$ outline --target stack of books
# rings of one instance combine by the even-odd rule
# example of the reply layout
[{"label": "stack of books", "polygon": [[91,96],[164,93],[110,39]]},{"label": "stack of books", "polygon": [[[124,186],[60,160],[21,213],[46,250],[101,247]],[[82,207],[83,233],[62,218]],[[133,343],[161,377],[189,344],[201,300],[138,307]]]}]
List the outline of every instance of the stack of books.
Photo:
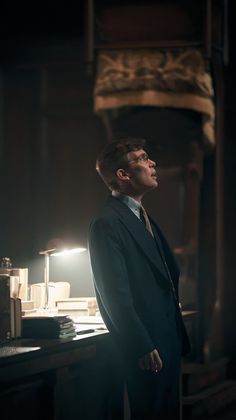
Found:
[{"label": "stack of books", "polygon": [[11,277],[6,274],[0,274],[0,340],[3,340],[12,338],[16,338],[21,336],[21,299],[17,297],[11,297]]},{"label": "stack of books", "polygon": [[3,274],[10,276],[10,293],[12,298],[17,297],[21,299],[22,300],[27,300],[28,294],[28,268],[8,268],[0,267],[0,276],[5,275]]},{"label": "stack of books", "polygon": [[56,301],[56,307],[58,311],[58,313],[65,313],[69,315],[73,318],[79,316],[86,316],[95,315],[98,307],[97,306],[97,302],[95,297],[79,297],[77,298],[73,298],[61,299]]},{"label": "stack of books", "polygon": [[71,318],[65,315],[61,315],[51,316],[44,315],[42,316],[30,316],[22,317],[22,338],[56,338],[60,339],[74,337],[76,336],[76,330],[75,325]]},{"label": "stack of books", "polygon": [[35,308],[34,303],[32,300],[23,300],[25,301],[21,301],[21,312],[22,316],[29,316],[37,313],[37,308]]}]

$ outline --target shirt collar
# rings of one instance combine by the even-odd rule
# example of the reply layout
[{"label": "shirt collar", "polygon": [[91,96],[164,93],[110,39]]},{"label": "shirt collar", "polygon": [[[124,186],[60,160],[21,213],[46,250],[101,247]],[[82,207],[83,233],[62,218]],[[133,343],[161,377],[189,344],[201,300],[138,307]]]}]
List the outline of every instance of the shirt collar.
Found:
[{"label": "shirt collar", "polygon": [[129,207],[132,212],[139,218],[140,218],[140,211],[141,203],[136,200],[133,198],[127,195],[121,194],[120,192],[116,191],[112,191],[112,195],[120,200]]}]

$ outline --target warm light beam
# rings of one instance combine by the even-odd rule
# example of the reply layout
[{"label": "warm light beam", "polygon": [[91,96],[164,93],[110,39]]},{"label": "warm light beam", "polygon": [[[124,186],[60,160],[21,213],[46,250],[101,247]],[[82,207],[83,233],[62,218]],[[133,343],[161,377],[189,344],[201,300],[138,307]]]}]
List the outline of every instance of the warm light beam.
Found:
[{"label": "warm light beam", "polygon": [[71,254],[81,253],[86,251],[88,249],[84,248],[76,248],[72,249],[66,249],[59,251],[58,251],[51,253],[51,256],[65,256]]}]

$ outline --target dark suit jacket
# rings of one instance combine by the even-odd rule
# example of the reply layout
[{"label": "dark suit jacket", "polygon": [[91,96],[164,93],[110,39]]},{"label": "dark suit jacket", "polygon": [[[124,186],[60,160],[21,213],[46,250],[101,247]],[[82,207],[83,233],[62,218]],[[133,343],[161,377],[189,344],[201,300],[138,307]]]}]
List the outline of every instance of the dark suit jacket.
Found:
[{"label": "dark suit jacket", "polygon": [[[96,295],[101,314],[108,329],[127,355],[134,357],[140,357],[156,348],[163,353],[165,349],[165,343],[174,327],[178,331],[177,335],[182,342],[184,350],[188,348],[188,342],[178,303],[173,296],[172,285],[166,271],[155,241],[144,225],[125,204],[118,199],[110,196],[108,201],[91,225],[89,237],[89,251]],[[173,256],[166,241],[157,226],[152,221],[154,228],[161,238],[166,261],[169,269],[177,297],[178,295],[178,283],[179,271]],[[173,308],[176,322],[172,322],[169,316]]]}]

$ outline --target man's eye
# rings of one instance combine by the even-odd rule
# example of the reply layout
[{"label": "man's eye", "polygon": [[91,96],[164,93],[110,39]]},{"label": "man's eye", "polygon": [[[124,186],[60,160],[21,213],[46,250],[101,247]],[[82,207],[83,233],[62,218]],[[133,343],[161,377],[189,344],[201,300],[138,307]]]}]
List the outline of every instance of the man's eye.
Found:
[{"label": "man's eye", "polygon": [[148,159],[148,155],[143,155],[145,156],[142,156],[138,159],[141,161],[147,161]]}]

